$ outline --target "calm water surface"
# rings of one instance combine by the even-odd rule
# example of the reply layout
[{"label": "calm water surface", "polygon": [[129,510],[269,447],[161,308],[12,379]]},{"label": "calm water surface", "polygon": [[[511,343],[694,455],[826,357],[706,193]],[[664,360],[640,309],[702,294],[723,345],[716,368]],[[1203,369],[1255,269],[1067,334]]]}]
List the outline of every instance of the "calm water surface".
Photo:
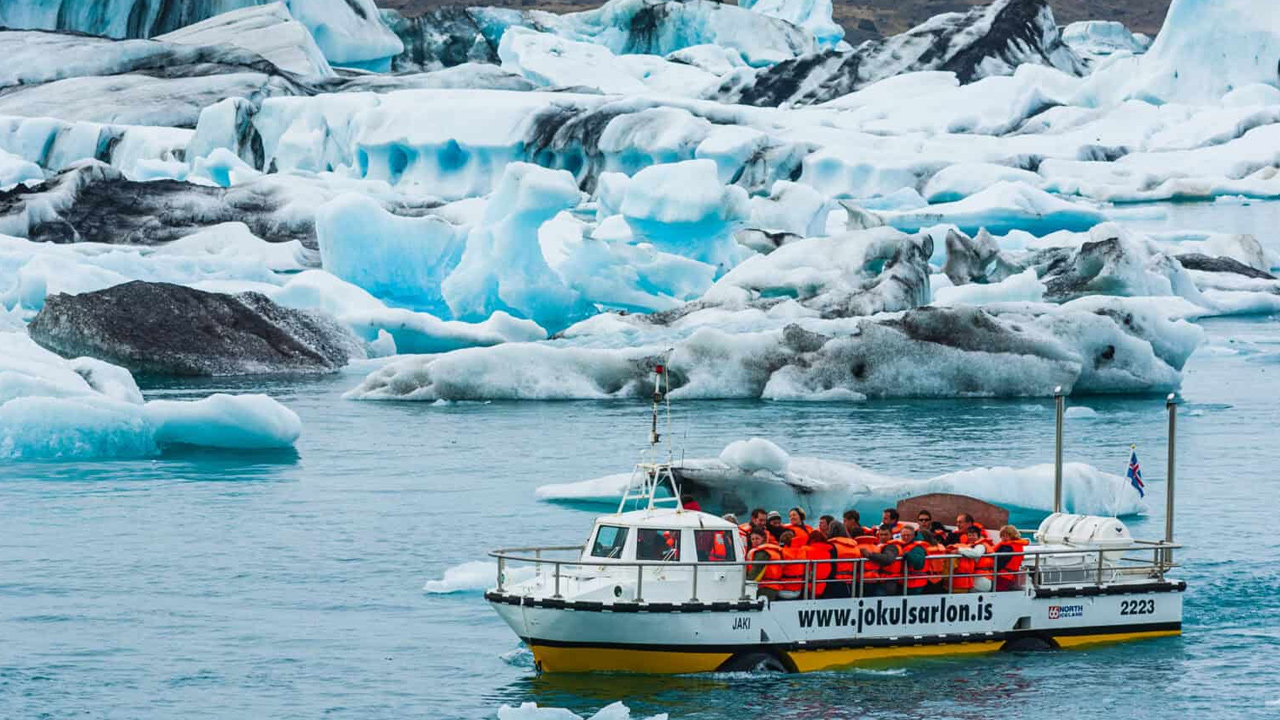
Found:
[{"label": "calm water surface", "polygon": [[[422,584],[496,546],[582,542],[593,513],[534,501],[535,487],[627,470],[645,436],[645,408],[635,402],[454,405],[355,403],[339,398],[360,374],[309,380],[209,381],[147,388],[149,397],[195,397],[217,390],[270,392],[301,414],[306,429],[295,453],[252,456],[177,453],[157,460],[0,464],[0,718],[491,718],[499,705],[532,701],[588,714],[618,699],[641,715],[667,711],[674,718],[893,718],[1046,717],[1067,712],[1089,717],[1200,718],[1280,717],[1276,659],[1280,646],[1280,548],[1274,538],[1280,491],[1280,325],[1275,318],[1207,320],[1208,342],[1187,367],[1180,438],[1178,538],[1193,546],[1181,554],[1188,588],[1184,636],[1093,650],[913,662],[876,669],[800,676],[537,677],[510,631],[474,592],[430,596]],[[753,435],[769,437],[794,454],[850,460],[889,474],[919,476],[984,465],[1027,465],[1052,460],[1050,401],[876,401],[859,404],[690,403],[677,407],[679,432],[691,457],[716,455],[729,441]],[[1121,474],[1130,442],[1138,443],[1148,483],[1150,514],[1130,522],[1136,536],[1157,537],[1163,530],[1164,418],[1162,397],[1081,398],[1099,417],[1068,423],[1067,456]]]}]

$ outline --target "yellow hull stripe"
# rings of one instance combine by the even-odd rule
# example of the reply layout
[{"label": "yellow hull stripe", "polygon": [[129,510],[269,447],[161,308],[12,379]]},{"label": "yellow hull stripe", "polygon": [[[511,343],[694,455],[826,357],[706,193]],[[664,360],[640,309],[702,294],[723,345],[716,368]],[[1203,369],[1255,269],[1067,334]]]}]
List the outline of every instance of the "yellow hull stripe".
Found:
[{"label": "yellow hull stripe", "polygon": [[710,653],[634,650],[616,648],[558,647],[532,645],[531,650],[542,671],[554,673],[627,672],[650,674],[680,674],[713,672],[732,656],[728,653]]},{"label": "yellow hull stripe", "polygon": [[[621,648],[559,647],[534,644],[531,650],[542,671],[552,673],[626,672],[648,674],[683,674],[713,672],[732,656],[728,652],[685,652],[662,650],[634,650]],[[786,655],[799,672],[809,672],[867,664],[881,664],[915,658],[988,653],[997,651],[1004,645],[1004,640],[920,645],[905,645],[885,647],[841,648],[789,651]],[[1080,648],[1115,643],[1181,635],[1179,630],[1154,631],[1054,637],[1061,648]]]}]

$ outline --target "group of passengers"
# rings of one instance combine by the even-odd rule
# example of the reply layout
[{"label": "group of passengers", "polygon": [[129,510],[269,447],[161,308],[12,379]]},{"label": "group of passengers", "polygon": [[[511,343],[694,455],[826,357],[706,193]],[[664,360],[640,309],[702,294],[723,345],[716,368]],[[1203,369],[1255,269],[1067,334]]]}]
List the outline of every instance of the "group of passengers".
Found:
[{"label": "group of passengers", "polygon": [[[930,511],[921,509],[914,524],[901,521],[897,509],[884,509],[880,525],[862,526],[858,510],[847,510],[840,521],[828,514],[819,518],[817,528],[807,524],[804,510],[792,507],[785,524],[780,513],[755,508],[748,522],[738,525],[747,549],[748,564],[749,579],[756,582],[761,596],[777,599],[852,597],[860,586],[863,596],[911,595],[981,592],[1017,590],[1021,585],[1023,550],[1028,543],[1011,524],[1001,527],[998,542],[994,542],[968,512],[957,515],[954,529],[934,520]],[[735,516],[725,518],[737,523]]]}]

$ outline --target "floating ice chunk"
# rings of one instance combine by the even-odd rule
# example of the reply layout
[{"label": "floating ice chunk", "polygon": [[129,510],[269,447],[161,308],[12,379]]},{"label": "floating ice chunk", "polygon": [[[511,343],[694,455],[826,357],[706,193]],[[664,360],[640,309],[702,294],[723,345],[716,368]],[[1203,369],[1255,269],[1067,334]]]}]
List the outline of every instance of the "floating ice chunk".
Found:
[{"label": "floating ice chunk", "polygon": [[648,90],[678,95],[699,96],[705,88],[718,81],[717,76],[692,65],[673,62],[651,55],[616,55],[607,48],[597,44],[577,41],[520,27],[511,27],[503,34],[498,50],[504,68],[521,76],[540,86],[597,88],[605,93],[618,94],[642,93]]},{"label": "floating ice chunk", "polygon": [[461,260],[441,286],[443,296],[454,316],[464,320],[482,320],[499,310],[530,319],[553,331],[562,329],[592,311],[576,292],[567,287],[547,264],[538,241],[538,228],[561,211],[575,207],[582,199],[573,176],[566,171],[554,171],[524,163],[513,163],[507,167],[499,186],[487,206],[481,223],[470,231]]},{"label": "floating ice chunk", "polygon": [[716,76],[724,75],[736,69],[747,66],[740,53],[730,48],[715,44],[700,44],[691,46],[666,54],[666,59],[671,61],[690,65],[701,69]]},{"label": "floating ice chunk", "polygon": [[161,41],[191,45],[203,45],[232,44],[260,55],[282,69],[299,75],[315,77],[334,77],[335,73],[307,28],[295,20],[283,3],[274,2],[260,6],[254,6],[228,11],[155,37]]},{"label": "floating ice chunk", "polygon": [[726,446],[719,456],[720,461],[727,465],[737,467],[747,472],[761,470],[779,473],[786,472],[791,457],[775,443],[763,438],[754,437],[747,440],[736,441]]},{"label": "floating ice chunk", "polygon": [[268,270],[275,272],[296,272],[304,270],[312,256],[312,251],[307,250],[300,241],[294,240],[285,242],[269,243],[255,236],[244,223],[232,222],[213,226],[156,248],[149,253],[152,258],[184,257],[206,261],[212,267],[219,263],[231,268],[238,263],[258,263]]},{"label": "floating ice chunk", "polygon": [[984,228],[994,234],[1003,234],[1018,229],[1041,235],[1061,230],[1084,231],[1107,220],[1105,215],[1096,209],[1061,199],[1025,183],[1001,181],[960,201],[929,206],[918,210],[894,211],[880,213],[887,223],[902,230],[913,232],[935,225],[951,224],[968,233],[975,233]]},{"label": "floating ice chunk", "polygon": [[63,458],[144,457],[157,454],[158,448],[175,443],[221,448],[289,447],[302,429],[297,415],[267,396],[217,396],[194,402],[155,401],[145,404],[132,375],[123,368],[91,358],[65,359],[35,344],[24,332],[0,333],[0,458]]},{"label": "floating ice chunk", "polygon": [[1065,417],[1069,419],[1092,419],[1098,417],[1098,413],[1094,409],[1084,406],[1071,406],[1066,409],[1064,413]]},{"label": "floating ice chunk", "polygon": [[619,240],[599,239],[599,231],[589,238],[583,235],[584,224],[564,212],[540,228],[539,236],[545,258],[564,282],[585,300],[603,307],[635,311],[656,311],[670,309],[701,295],[711,286],[716,270],[714,266],[671,253],[660,251],[648,243],[632,244],[631,230],[621,216],[610,216],[618,221],[605,234],[615,234],[619,224],[627,230]]},{"label": "floating ice chunk", "polygon": [[[854,506],[869,513],[908,497],[931,493],[956,493],[1021,510],[1051,512],[1053,507],[1054,469],[1051,463],[1022,468],[990,467],[954,472],[920,480],[881,474],[854,463],[791,455],[769,442],[769,453],[778,457],[762,463],[751,453],[742,451],[747,441],[733,442],[718,459],[685,459],[678,470],[682,492],[693,494],[709,511],[738,512],[751,507],[804,507],[812,515],[841,512]],[[1134,515],[1144,512],[1146,506],[1123,478],[1082,463],[1064,463],[1064,503],[1076,513]],[[627,486],[628,475],[615,475],[581,482],[544,485],[535,490],[537,498],[544,501],[616,506]]]},{"label": "floating ice chunk", "polygon": [[958,286],[936,288],[933,292],[933,304],[942,306],[961,305],[981,305],[1000,302],[1039,302],[1043,300],[1047,287],[1040,281],[1034,268],[1030,268],[1023,272],[1009,277],[999,282],[990,284],[978,284],[974,283]]},{"label": "floating ice chunk", "polygon": [[988,163],[957,163],[941,170],[932,177],[924,188],[923,195],[929,204],[954,202],[979,193],[999,182],[1020,182],[1032,187],[1038,187],[1043,184],[1043,179],[1036,173],[1016,168]]},{"label": "floating ice chunk", "polygon": [[806,30],[813,34],[820,48],[835,48],[844,37],[844,29],[832,19],[833,8],[831,0],[744,0],[739,6],[764,15],[781,19]]},{"label": "floating ice chunk", "polygon": [[[206,181],[221,187],[230,187],[250,180],[263,174],[235,155],[229,148],[218,147],[205,156],[195,158],[188,174],[183,178],[179,176],[181,169],[174,175],[181,179],[186,179],[193,182]],[[135,170],[135,175],[141,174]]]},{"label": "floating ice chunk", "polygon": [[378,202],[364,195],[349,192],[321,206],[316,215],[316,230],[324,269],[378,296],[421,309],[438,313],[448,309],[440,291],[442,285],[461,260],[465,243],[462,230],[439,216],[399,217],[387,212]]},{"label": "floating ice chunk", "polygon": [[694,156],[699,159],[710,159],[716,163],[721,182],[727,184],[735,181],[735,176],[749,160],[763,149],[768,141],[768,136],[759,130],[741,125],[716,126],[697,146]]},{"label": "floating ice chunk", "polygon": [[302,424],[297,414],[267,395],[237,395],[216,394],[201,400],[184,402],[157,400],[146,403],[145,412],[148,421],[155,429],[156,442],[162,445],[178,444],[204,447],[238,449],[271,449],[292,447],[301,434]]},{"label": "floating ice chunk", "polygon": [[0,147],[0,190],[4,190],[17,184],[28,181],[38,181],[44,179],[44,173],[39,165],[7,152]]},{"label": "floating ice chunk", "polygon": [[379,71],[389,71],[391,59],[404,50],[403,42],[383,23],[374,0],[289,0],[290,13],[311,31],[316,43],[330,62],[335,65]]},{"label": "floating ice chunk", "polygon": [[380,310],[350,311],[339,316],[339,320],[372,346],[384,335],[389,336],[397,352],[409,354],[441,353],[463,348],[489,346],[507,342],[528,342],[546,339],[547,333],[535,322],[525,319],[515,318],[503,311],[495,311],[488,319],[474,323],[442,320],[428,313],[411,311],[397,308],[385,308]]},{"label": "floating ice chunk", "polygon": [[1145,35],[1132,33],[1122,23],[1113,21],[1081,21],[1068,24],[1062,31],[1062,41],[1083,58],[1094,62],[1121,53],[1137,55],[1146,51],[1151,46],[1151,38]]},{"label": "floating ice chunk", "polygon": [[[497,563],[484,561],[471,561],[447,568],[440,579],[426,581],[423,590],[429,594],[446,594],[482,591],[495,585],[498,575]],[[506,572],[508,583],[520,582],[534,576],[534,567],[509,567]]]},{"label": "floating ice chunk", "polygon": [[775,182],[768,197],[751,197],[751,211],[750,224],[755,227],[775,232],[789,232],[805,237],[826,235],[827,222],[831,207],[826,198],[810,186],[783,180]]},{"label": "floating ice chunk", "polygon": [[1277,84],[1276,68],[1280,61],[1280,16],[1256,0],[1174,0],[1170,6],[1163,27],[1148,51],[1137,58],[1119,58],[1098,69],[1088,80],[1088,94],[1099,103],[1112,103],[1131,98],[1147,100],[1157,104],[1169,102],[1204,104],[1216,102],[1232,89],[1255,83]]},{"label": "floating ice chunk", "polygon": [[651,242],[658,248],[717,266],[722,272],[736,265],[742,255],[733,237],[733,232],[749,217],[750,209],[747,193],[740,187],[723,185],[719,179],[716,164],[710,160],[692,160],[649,167],[637,173],[627,185],[620,210],[637,237]]},{"label": "floating ice chunk", "polygon": [[713,125],[707,119],[695,116],[684,108],[670,107],[653,107],[642,110],[618,115],[611,119],[600,134],[597,144],[599,151],[605,155],[605,169],[633,175],[643,169],[654,165],[673,164],[692,159],[698,146],[711,136]]},{"label": "floating ice chunk", "polygon": [[828,315],[845,317],[909,309],[928,302],[928,258],[932,251],[932,241],[926,236],[913,238],[892,228],[875,228],[827,238],[808,238],[786,244],[769,254],[751,257],[725,275],[704,295],[705,302],[735,304],[781,297],[796,298],[803,305]]}]

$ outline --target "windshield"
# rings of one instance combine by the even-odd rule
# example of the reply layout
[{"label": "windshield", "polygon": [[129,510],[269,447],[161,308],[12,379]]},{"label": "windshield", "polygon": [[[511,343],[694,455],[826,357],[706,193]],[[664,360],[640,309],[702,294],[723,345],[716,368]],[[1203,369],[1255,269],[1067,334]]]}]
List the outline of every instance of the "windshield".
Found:
[{"label": "windshield", "polygon": [[680,529],[655,529],[643,528],[638,530],[636,556],[637,560],[674,562],[679,561],[680,541]]},{"label": "windshield", "polygon": [[622,527],[602,525],[598,530],[590,553],[593,557],[610,558],[620,558],[626,541],[627,533],[627,528]]}]

